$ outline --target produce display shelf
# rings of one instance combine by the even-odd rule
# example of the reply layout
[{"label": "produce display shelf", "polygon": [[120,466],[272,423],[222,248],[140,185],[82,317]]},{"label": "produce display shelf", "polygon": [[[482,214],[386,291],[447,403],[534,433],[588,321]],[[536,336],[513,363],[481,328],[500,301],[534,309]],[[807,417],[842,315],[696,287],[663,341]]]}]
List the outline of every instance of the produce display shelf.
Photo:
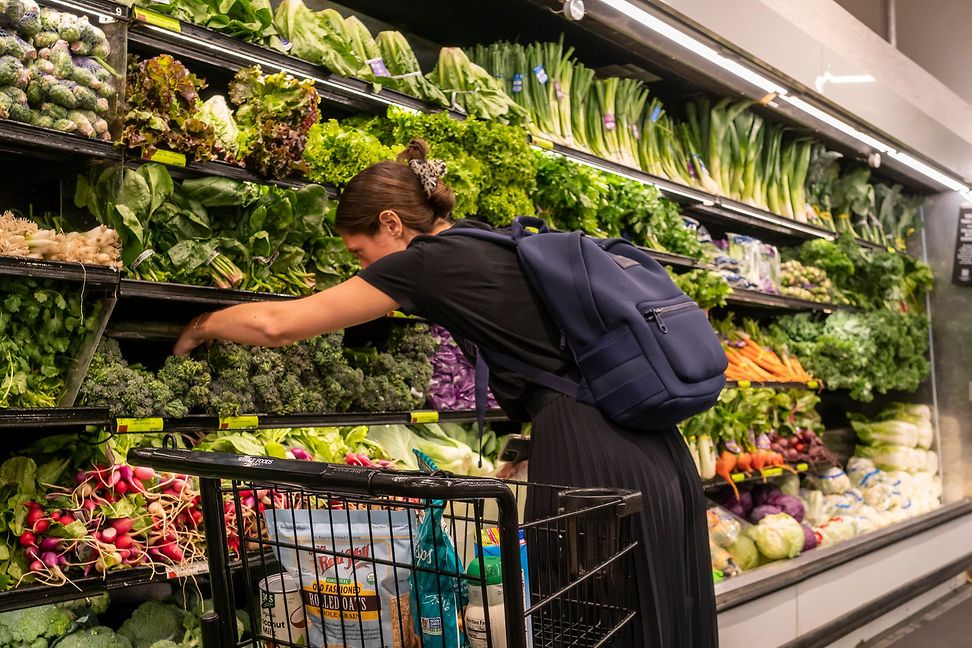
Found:
[{"label": "produce display shelf", "polygon": [[167,569],[160,568],[138,567],[109,572],[105,575],[91,576],[72,579],[70,583],[59,586],[42,585],[40,584],[17,587],[0,593],[0,612],[8,611],[41,605],[79,600],[107,592],[174,580],[194,579],[208,574],[208,565],[205,561]]},{"label": "produce display shelf", "polygon": [[[749,474],[741,472],[736,472],[730,473],[731,480],[736,484],[764,482],[770,479],[783,476],[787,474],[797,474],[809,472],[815,467],[809,463],[800,461],[802,462],[788,463],[786,468],[778,466],[764,468],[762,472],[754,471]],[[718,478],[703,481],[703,489],[708,492],[715,491],[729,485],[724,479]]]},{"label": "produce display shelf", "polygon": [[[418,410],[409,412],[353,412],[309,414],[271,415],[246,415],[222,417],[202,415],[193,415],[177,418],[167,417],[134,418],[110,417],[110,428],[115,434],[156,432],[158,433],[227,430],[270,429],[308,427],[372,425],[404,425],[441,422],[462,423],[472,423],[476,421],[476,411],[462,411],[440,412],[429,410]],[[509,420],[500,409],[486,411],[486,422],[501,422]]]},{"label": "produce display shelf", "polygon": [[739,381],[726,381],[725,388],[755,388],[778,389],[806,389],[815,390],[820,388],[820,384],[817,380],[812,380],[808,382],[790,381],[750,381],[743,380]]},{"label": "produce display shelf", "polygon": [[266,71],[282,71],[297,77],[314,81],[322,100],[350,110],[381,114],[390,104],[419,112],[439,112],[443,110],[411,97],[379,86],[378,91],[369,83],[332,74],[323,68],[252,43],[247,43],[201,27],[163,17],[160,21],[151,11],[135,10],[128,34],[129,44],[172,54],[186,62],[195,62],[231,72],[256,64]]},{"label": "produce display shelf", "polygon": [[109,414],[107,408],[87,407],[73,407],[71,408],[0,409],[0,430],[35,430],[49,428],[77,429],[82,431],[88,426],[101,426],[106,424]]},{"label": "produce display shelf", "polygon": [[185,302],[212,305],[229,305],[261,301],[291,300],[294,296],[272,293],[261,293],[211,287],[127,279],[121,279],[119,289],[119,298],[123,299],[128,298],[147,299],[159,301]]},{"label": "produce display shelf", "polygon": [[[156,162],[167,165],[171,175],[178,178],[189,177],[214,176],[227,178],[238,181],[267,185],[274,185],[291,189],[297,189],[314,183],[308,180],[299,178],[276,179],[264,176],[242,167],[226,162],[217,160],[202,162],[186,160],[184,155],[165,151],[166,155],[147,158],[140,158],[127,155],[125,161],[126,166],[134,168],[149,162]],[[321,185],[326,189],[329,198],[334,199],[339,195],[335,187],[328,185]]]},{"label": "produce display shelf", "polygon": [[854,310],[850,306],[810,301],[786,296],[745,289],[733,288],[733,292],[728,298],[728,305],[796,311],[819,311],[829,313],[838,310]]},{"label": "produce display shelf", "polygon": [[0,256],[0,275],[28,278],[50,279],[74,282],[79,282],[87,286],[95,286],[116,287],[120,279],[120,273],[108,267],[69,262],[48,261],[28,258]]},{"label": "produce display shelf", "polygon": [[813,576],[844,565],[853,560],[873,553],[883,548],[966,515],[972,514],[972,499],[967,498],[960,501],[945,505],[926,514],[862,535],[832,546],[814,550],[793,559],[775,562],[726,580],[715,586],[717,609],[720,613],[806,580]]},{"label": "produce display shelf", "polygon": [[[299,59],[183,22],[166,20],[153,24],[144,20],[134,20],[129,31],[129,41],[147,48],[171,53],[182,58],[234,72],[241,68],[255,63],[266,69],[281,71],[314,81],[322,99],[353,110],[378,113],[393,105],[420,112],[443,112],[442,108],[388,89],[376,91],[372,84],[339,76]],[[835,234],[828,230],[781,216],[765,210],[683,185],[589,153],[550,142],[541,138],[530,137],[537,147],[609,173],[658,187],[664,195],[682,204],[698,215],[730,223],[737,223],[796,238],[808,239],[815,238],[835,239]],[[861,246],[878,248],[882,246],[858,239]],[[455,118],[463,118],[461,113],[449,111]]]},{"label": "produce display shelf", "polygon": [[6,153],[15,153],[22,154],[26,151],[51,157],[77,156],[105,160],[119,161],[122,157],[121,152],[113,143],[22,123],[8,120],[0,120],[0,149]]}]

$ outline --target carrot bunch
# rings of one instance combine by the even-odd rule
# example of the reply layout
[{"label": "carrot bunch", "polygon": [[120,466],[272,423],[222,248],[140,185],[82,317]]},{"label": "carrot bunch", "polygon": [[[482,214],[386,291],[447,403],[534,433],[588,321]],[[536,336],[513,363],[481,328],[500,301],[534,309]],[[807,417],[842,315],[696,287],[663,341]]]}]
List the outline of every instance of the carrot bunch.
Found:
[{"label": "carrot bunch", "polygon": [[726,373],[727,380],[743,380],[765,382],[809,382],[814,378],[804,369],[796,357],[786,353],[781,356],[767,346],[761,346],[746,332],[736,331],[733,340],[726,340],[723,345],[729,363]]}]

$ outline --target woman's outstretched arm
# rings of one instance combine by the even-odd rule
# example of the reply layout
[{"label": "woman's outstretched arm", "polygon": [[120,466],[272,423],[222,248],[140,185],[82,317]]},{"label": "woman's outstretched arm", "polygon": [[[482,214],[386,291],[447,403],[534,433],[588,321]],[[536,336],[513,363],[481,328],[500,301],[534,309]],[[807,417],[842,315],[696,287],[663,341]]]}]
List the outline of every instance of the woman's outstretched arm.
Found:
[{"label": "woman's outstretched arm", "polygon": [[175,355],[184,355],[205,341],[218,339],[258,346],[276,347],[373,320],[394,310],[400,306],[391,298],[359,277],[354,277],[338,285],[311,296],[291,301],[272,301],[243,304],[199,316],[190,322],[183,331],[174,348]]}]

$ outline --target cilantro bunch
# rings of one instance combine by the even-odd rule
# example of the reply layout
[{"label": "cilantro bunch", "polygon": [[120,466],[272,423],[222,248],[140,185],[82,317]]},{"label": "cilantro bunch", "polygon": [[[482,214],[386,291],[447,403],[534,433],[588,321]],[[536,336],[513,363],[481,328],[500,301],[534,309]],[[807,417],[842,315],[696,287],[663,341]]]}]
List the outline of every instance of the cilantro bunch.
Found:
[{"label": "cilantro bunch", "polygon": [[90,301],[82,301],[81,294],[76,288],[46,280],[18,277],[0,277],[0,407],[21,408],[54,407],[64,388],[66,376],[73,366],[75,357],[83,341],[92,334],[97,325],[99,305]]}]

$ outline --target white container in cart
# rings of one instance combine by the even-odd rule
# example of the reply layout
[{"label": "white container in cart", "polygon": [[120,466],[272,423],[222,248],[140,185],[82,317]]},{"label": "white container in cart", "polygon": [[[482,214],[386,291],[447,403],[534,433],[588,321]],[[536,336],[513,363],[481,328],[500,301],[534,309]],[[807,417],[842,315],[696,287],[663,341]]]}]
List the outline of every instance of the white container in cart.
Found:
[{"label": "white container in cart", "polygon": [[[471,563],[466,573],[471,577],[468,584],[469,602],[465,611],[465,631],[471,648],[506,648],[506,626],[502,577],[500,557],[484,557],[482,569],[478,558]],[[487,601],[483,600],[482,580],[486,581]],[[489,627],[488,633],[486,619],[488,613]]]},{"label": "white container in cart", "polygon": [[[307,645],[307,637],[306,618],[300,589],[296,580],[288,573],[278,573],[263,579],[259,584],[261,616],[261,635],[266,638],[278,641],[284,645],[288,642],[297,645]],[[278,644],[270,640],[264,640],[264,648],[277,648]]]}]

